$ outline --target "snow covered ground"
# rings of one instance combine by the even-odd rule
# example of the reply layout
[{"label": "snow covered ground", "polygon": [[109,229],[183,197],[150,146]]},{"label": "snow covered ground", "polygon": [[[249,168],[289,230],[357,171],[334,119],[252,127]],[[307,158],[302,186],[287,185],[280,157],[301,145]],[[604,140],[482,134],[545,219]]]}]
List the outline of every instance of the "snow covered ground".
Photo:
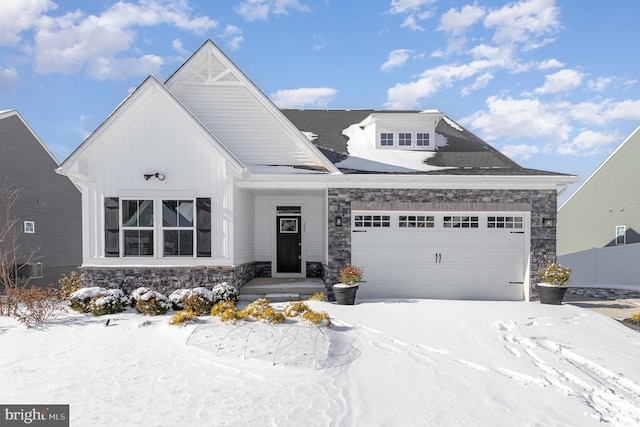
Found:
[{"label": "snow covered ground", "polygon": [[309,327],[290,320],[280,326],[250,323],[223,324],[216,318],[202,316],[199,322],[180,327],[167,325],[169,316],[145,317],[132,311],[103,317],[69,313],[35,328],[26,328],[11,318],[0,317],[0,404],[70,404],[71,426],[411,426],[640,426],[640,334],[603,315],[571,305],[548,306],[537,303],[418,300],[390,300],[386,301],[362,301],[354,306],[340,306],[325,302],[308,302],[314,310],[327,310],[336,325],[331,329]]}]

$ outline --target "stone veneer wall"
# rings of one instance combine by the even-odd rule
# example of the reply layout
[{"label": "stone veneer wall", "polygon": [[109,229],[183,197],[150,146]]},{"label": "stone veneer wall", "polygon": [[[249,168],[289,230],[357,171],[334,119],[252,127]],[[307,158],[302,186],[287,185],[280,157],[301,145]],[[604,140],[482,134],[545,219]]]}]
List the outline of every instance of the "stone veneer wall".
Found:
[{"label": "stone veneer wall", "polygon": [[238,289],[245,283],[256,277],[270,277],[270,263],[255,262],[236,267],[139,267],[80,267],[83,286],[99,286],[107,288],[117,288],[129,293],[139,287],[144,286],[168,294],[177,289],[184,288],[192,288],[202,286],[209,288],[216,284],[223,282],[231,283]]},{"label": "stone veneer wall", "polygon": [[[216,284],[223,282],[231,283],[238,289],[253,278],[260,277],[271,277],[272,273],[271,262],[255,262],[236,267],[175,267],[171,268],[161,267],[80,267],[82,283],[85,287],[96,286],[107,288],[117,288],[129,293],[139,287],[144,286],[168,294],[179,288],[191,288],[203,286],[209,288]],[[324,272],[322,263],[316,262],[308,262],[306,266],[307,270],[307,277],[323,277]]]},{"label": "stone veneer wall", "polygon": [[[339,271],[345,264],[351,262],[351,210],[425,210],[448,211],[458,210],[465,211],[531,211],[531,233],[530,300],[538,300],[535,287],[537,270],[549,262],[556,262],[556,230],[557,192],[553,190],[473,190],[469,189],[437,190],[409,189],[358,189],[336,188],[328,190],[328,263],[325,273],[325,284],[329,286],[338,281]],[[553,228],[544,228],[541,222],[545,217],[553,220]],[[335,216],[342,216],[342,226],[335,226]]]}]

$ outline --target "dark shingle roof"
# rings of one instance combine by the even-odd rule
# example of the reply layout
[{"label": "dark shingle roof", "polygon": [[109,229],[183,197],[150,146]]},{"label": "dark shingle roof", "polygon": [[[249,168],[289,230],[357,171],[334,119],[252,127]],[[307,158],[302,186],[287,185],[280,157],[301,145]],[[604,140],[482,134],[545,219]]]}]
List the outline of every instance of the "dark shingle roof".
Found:
[{"label": "dark shingle roof", "polygon": [[[446,138],[446,145],[437,146],[436,154],[426,161],[430,165],[445,168],[436,170],[415,172],[417,174],[440,175],[565,175],[552,172],[523,168],[491,146],[464,128],[453,125],[447,120],[443,119],[436,125],[436,132]],[[283,114],[300,130],[304,132],[310,132],[318,136],[312,142],[335,164],[347,158],[347,137],[342,135],[342,131],[352,125],[359,123],[374,112],[387,112],[392,113],[396,111],[362,110],[330,110],[282,109]],[[372,173],[367,171],[341,170],[345,173]],[[403,112],[420,112],[416,110]]]}]

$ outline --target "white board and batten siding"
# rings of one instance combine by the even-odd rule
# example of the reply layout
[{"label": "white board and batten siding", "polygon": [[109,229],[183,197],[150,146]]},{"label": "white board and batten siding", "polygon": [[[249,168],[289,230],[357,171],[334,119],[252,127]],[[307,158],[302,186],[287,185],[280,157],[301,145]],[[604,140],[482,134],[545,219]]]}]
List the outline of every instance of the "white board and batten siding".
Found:
[{"label": "white board and batten siding", "polygon": [[521,300],[525,298],[524,289],[529,253],[530,217],[529,212],[440,212],[354,211],[352,215],[352,264],[363,267],[365,281],[358,290],[358,298],[373,298],[403,297],[448,299],[509,300]]},{"label": "white board and batten siding", "polygon": [[[177,111],[173,102],[168,97],[162,96],[137,97],[115,124],[100,135],[101,141],[90,155],[88,168],[90,172],[85,199],[86,219],[96,223],[84,225],[85,264],[92,264],[104,255],[104,229],[103,225],[104,198],[117,197],[124,199],[194,199],[198,197],[212,197],[212,257],[210,261],[213,265],[226,265],[230,256],[230,229],[226,219],[233,194],[233,182],[226,177],[230,169],[228,158],[206,133],[194,125],[190,117]],[[163,181],[153,178],[145,181],[144,174],[152,174],[158,172],[166,176]],[[167,262],[158,256],[151,259],[145,258],[145,264],[160,264]],[[203,264],[203,258],[193,260],[181,259],[180,264]],[[119,262],[139,264],[140,260],[121,258]],[[107,264],[114,259],[106,259]]]}]

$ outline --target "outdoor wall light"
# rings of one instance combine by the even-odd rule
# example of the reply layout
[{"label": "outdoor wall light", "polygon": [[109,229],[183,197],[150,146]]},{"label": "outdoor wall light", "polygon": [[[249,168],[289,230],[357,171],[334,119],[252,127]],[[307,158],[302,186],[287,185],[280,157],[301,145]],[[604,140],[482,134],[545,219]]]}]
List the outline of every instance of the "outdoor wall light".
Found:
[{"label": "outdoor wall light", "polygon": [[165,175],[161,173],[157,172],[153,174],[145,174],[143,175],[145,179],[145,180],[149,180],[151,177],[155,177],[160,181],[164,181],[165,179]]},{"label": "outdoor wall light", "polygon": [[554,226],[554,219],[552,218],[543,218],[542,221],[542,226],[545,228],[553,228]]},{"label": "outdoor wall light", "polygon": [[338,216],[336,216],[335,219],[335,226],[340,227],[343,225],[342,222],[342,217]]}]

